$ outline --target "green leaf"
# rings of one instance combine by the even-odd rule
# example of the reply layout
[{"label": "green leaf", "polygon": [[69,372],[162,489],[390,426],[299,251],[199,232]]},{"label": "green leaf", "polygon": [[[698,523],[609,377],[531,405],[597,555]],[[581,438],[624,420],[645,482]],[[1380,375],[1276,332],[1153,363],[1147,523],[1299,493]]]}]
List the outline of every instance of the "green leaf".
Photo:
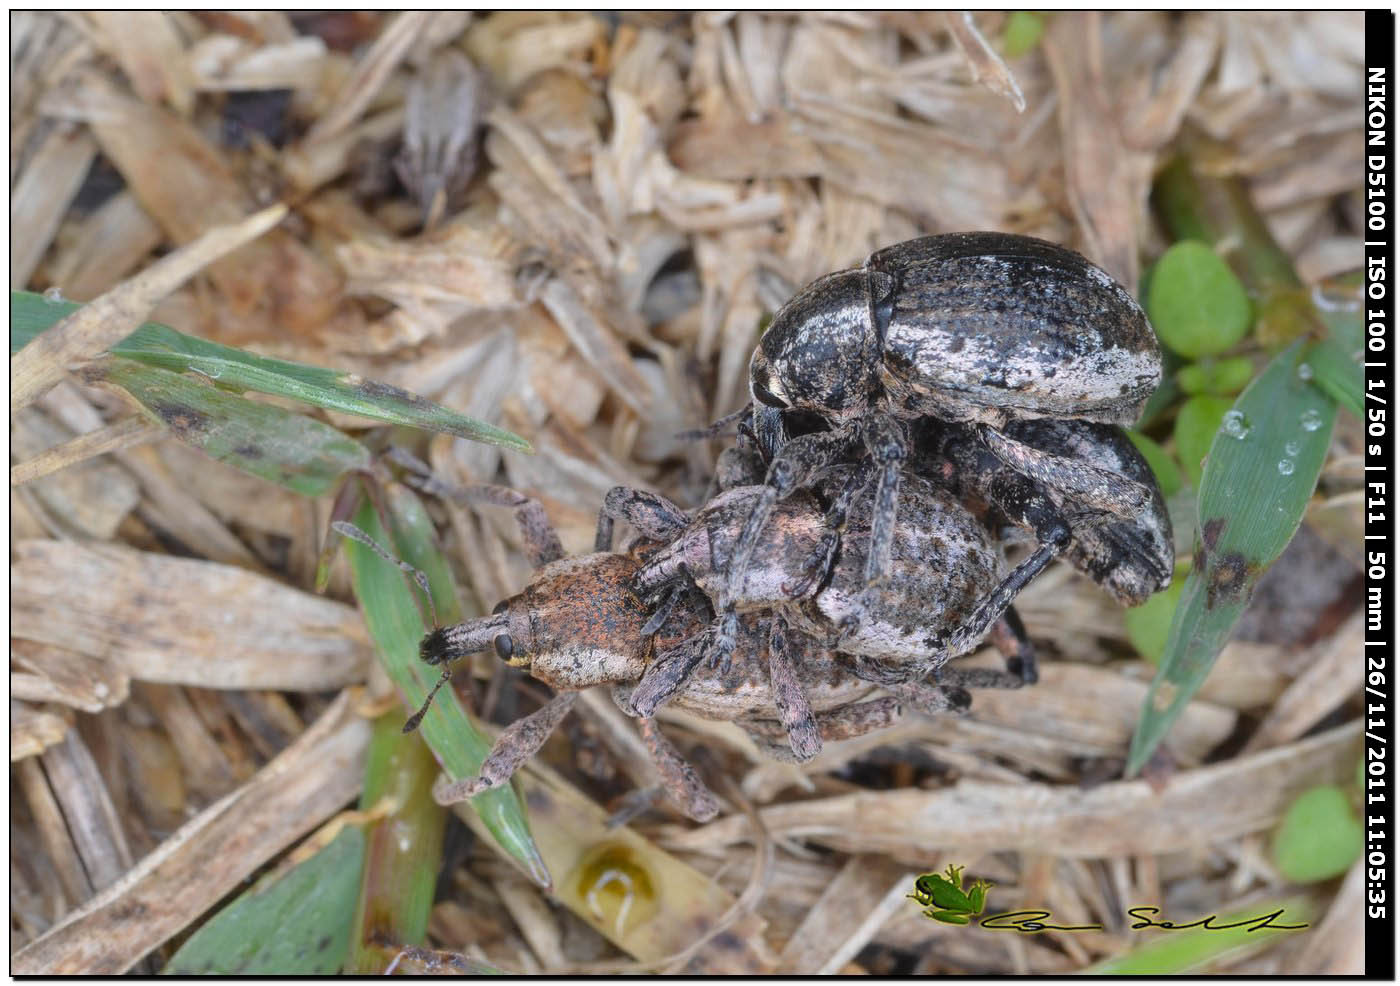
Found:
[{"label": "green leaf", "polygon": [[364,834],[357,826],[346,826],[327,847],[269,882],[254,887],[226,906],[188,938],[163,969],[162,974],[187,976],[202,975],[280,976],[339,973],[347,952],[365,842]]},{"label": "green leaf", "polygon": [[1228,412],[1210,448],[1200,486],[1193,563],[1173,618],[1169,639],[1134,735],[1128,765],[1129,774],[1138,772],[1203,682],[1263,574],[1288,544],[1302,519],[1328,449],[1337,405],[1296,373],[1303,345],[1300,341],[1277,355]]},{"label": "green leaf", "polygon": [[[530,443],[512,433],[461,414],[395,387],[333,370],[257,355],[184,334],[159,323],[145,323],[110,351],[115,355],[178,373],[193,372],[215,382],[220,388],[236,392],[251,391],[288,398],[320,407],[412,427],[441,432],[531,453]],[[53,301],[31,292],[11,291],[11,349],[12,355],[43,331],[81,306],[75,302]]]},{"label": "green leaf", "polygon": [[83,376],[90,381],[102,381],[127,391],[145,416],[169,429],[173,437],[235,467],[306,496],[322,496],[348,471],[367,468],[372,460],[367,448],[328,424],[267,404],[250,401],[186,376],[124,360],[105,359],[84,369]]},{"label": "green leaf", "polygon": [[403,715],[397,710],[376,719],[366,765],[366,778],[359,809],[368,812],[385,799],[392,807],[388,814],[367,825],[365,861],[353,926],[359,931],[353,936],[344,971],[351,974],[382,973],[403,945],[420,945],[425,939],[439,870],[442,865],[442,846],[447,810],[432,799],[431,790],[439,768],[419,734],[402,734]]},{"label": "green leaf", "polygon": [[1225,414],[1231,409],[1233,403],[1227,398],[1201,394],[1189,399],[1179,409],[1173,428],[1173,435],[1178,456],[1191,486],[1199,488],[1203,469],[1202,461],[1211,447]]},{"label": "green leaf", "polygon": [[1252,321],[1251,304],[1240,281],[1225,262],[1205,244],[1189,240],[1176,243],[1166,251],[1155,267],[1149,287],[1146,309],[1159,337],[1165,345],[1182,355],[1193,358],[1223,353],[1243,339]]},{"label": "green leaf", "polygon": [[1364,840],[1362,827],[1344,792],[1336,786],[1322,785],[1303,792],[1290,806],[1275,831],[1272,845],[1275,864],[1285,877],[1294,883],[1310,883],[1328,879],[1345,873],[1362,854]]},{"label": "green leaf", "polygon": [[1364,420],[1363,400],[1363,372],[1360,363],[1349,355],[1341,343],[1333,338],[1315,343],[1308,347],[1304,361],[1299,364],[1299,373],[1359,419]]},{"label": "green leaf", "polygon": [[[346,541],[345,548],[355,590],[383,666],[403,698],[408,711],[418,708],[438,675],[419,658],[419,646],[425,630],[418,603],[399,569],[356,541]],[[355,526],[428,577],[439,623],[455,623],[462,617],[448,564],[435,547],[433,526],[416,495],[403,486],[393,484],[383,488],[394,532],[387,534],[370,502],[363,503],[354,518]],[[456,781],[476,776],[491,746],[464,711],[455,693],[446,687],[439,692],[420,726],[423,737],[446,772]],[[539,884],[549,886],[550,878],[529,830],[523,805],[513,786],[503,786],[474,797],[470,804],[502,847]]]},{"label": "green leaf", "polygon": [[1254,375],[1254,364],[1248,357],[1241,356],[1187,365],[1178,371],[1177,378],[1182,390],[1191,395],[1206,393],[1225,396],[1235,395],[1246,386]]},{"label": "green leaf", "polygon": [[1005,56],[1009,58],[1018,58],[1034,49],[1041,39],[1045,28],[1044,16],[1031,11],[1017,10],[1010,14],[1003,29],[1002,44]]}]

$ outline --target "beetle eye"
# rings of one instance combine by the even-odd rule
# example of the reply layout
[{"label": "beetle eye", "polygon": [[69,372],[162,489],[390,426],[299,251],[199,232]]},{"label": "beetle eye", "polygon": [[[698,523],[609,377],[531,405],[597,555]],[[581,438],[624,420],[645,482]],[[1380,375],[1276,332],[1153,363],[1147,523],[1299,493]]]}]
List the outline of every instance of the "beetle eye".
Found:
[{"label": "beetle eye", "polygon": [[509,607],[509,600],[503,600],[495,606],[492,612],[492,615],[498,615],[506,611]]},{"label": "beetle eye", "polygon": [[758,379],[752,379],[751,386],[753,396],[762,403],[773,408],[783,409],[789,406],[787,402],[776,396]]},{"label": "beetle eye", "polygon": [[493,643],[495,651],[499,659],[506,662],[510,661],[513,655],[513,644],[512,639],[509,634],[499,634],[494,639]]}]

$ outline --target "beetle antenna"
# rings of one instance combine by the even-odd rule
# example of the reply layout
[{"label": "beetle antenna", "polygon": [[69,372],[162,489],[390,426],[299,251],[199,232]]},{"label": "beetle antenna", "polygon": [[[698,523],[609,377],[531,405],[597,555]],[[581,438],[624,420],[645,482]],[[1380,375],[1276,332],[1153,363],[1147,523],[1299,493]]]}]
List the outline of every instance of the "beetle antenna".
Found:
[{"label": "beetle antenna", "polygon": [[421,591],[423,597],[426,601],[432,625],[436,626],[438,621],[435,605],[429,583],[425,573],[397,557],[377,542],[368,534],[352,523],[345,521],[333,521],[330,526],[336,533],[365,545],[386,561],[394,565],[411,578]]},{"label": "beetle antenna", "polygon": [[704,428],[676,433],[673,437],[676,441],[698,441],[717,437],[726,434],[728,428],[749,413],[752,407],[752,401],[737,411],[723,417]]},{"label": "beetle antenna", "polygon": [[452,669],[446,668],[442,673],[438,680],[428,694],[418,711],[408,719],[402,729],[402,733],[407,734],[412,732],[418,728],[428,709],[430,704],[437,693],[446,682],[450,680],[452,673]]}]

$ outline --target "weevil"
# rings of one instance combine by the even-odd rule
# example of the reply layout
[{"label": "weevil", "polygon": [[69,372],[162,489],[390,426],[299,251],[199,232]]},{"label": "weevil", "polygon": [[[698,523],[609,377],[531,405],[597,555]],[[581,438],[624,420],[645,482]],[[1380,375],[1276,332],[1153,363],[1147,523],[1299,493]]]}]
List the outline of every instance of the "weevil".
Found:
[{"label": "weevil", "polygon": [[[770,613],[803,634],[826,642],[855,676],[890,686],[920,681],[932,674],[940,681],[958,681],[959,671],[941,672],[948,660],[971,650],[999,621],[1006,621],[997,640],[1014,671],[979,678],[978,687],[1016,687],[1035,677],[1033,651],[1017,618],[1007,612],[1012,599],[1051,560],[1051,551],[1041,549],[1008,574],[987,530],[952,495],[919,476],[906,476],[900,491],[900,512],[889,580],[875,592],[864,587],[861,560],[871,537],[872,503],[858,496],[852,506],[842,502],[860,484],[851,481],[853,469],[836,469],[813,489],[796,494],[773,510],[733,604],[737,613]],[[655,596],[668,586],[696,585],[712,600],[721,594],[739,529],[762,488],[750,486],[723,491],[691,516],[657,495],[617,486],[605,498],[597,547],[606,548],[611,537],[610,519],[622,519],[659,545],[648,554],[634,581],[640,592]],[[648,668],[634,693],[632,709],[645,716],[685,683],[702,655],[691,652],[690,662],[660,662]],[[844,530],[838,538],[818,494],[842,515]]]},{"label": "weevil", "polygon": [[[694,654],[703,653],[714,614],[702,597],[673,607],[658,621],[636,588],[641,556],[657,545],[641,543],[630,553],[599,552],[567,559],[538,501],[503,487],[480,486],[451,492],[455,497],[514,507],[529,559],[538,569],[526,587],[483,618],[431,631],[422,641],[421,656],[430,665],[440,665],[466,654],[491,648],[501,660],[524,669],[559,692],[547,705],[507,727],[483,764],[479,776],[444,788],[437,795],[444,801],[458,800],[505,783],[520,765],[534,755],[572,707],[578,690],[603,683],[615,686],[614,698],[633,715],[633,689],[651,668],[695,664]],[[818,642],[789,631],[781,617],[752,614],[740,622],[744,648],[731,666],[695,675],[668,695],[680,707],[705,717],[737,722],[771,755],[804,761],[816,755],[824,739],[844,738],[883,728],[898,720],[902,701],[930,714],[966,711],[971,698],[961,686],[910,682],[899,685],[894,697],[876,695],[876,685],[853,676]],[[704,821],[718,813],[716,800],[647,714],[641,717],[641,733],[672,797],[690,817]],[[446,672],[404,730],[415,729],[434,694],[449,677]],[[801,661],[791,659],[789,648],[794,645],[804,650]],[[984,679],[973,674],[968,680],[975,687]]]},{"label": "weevil", "polygon": [[[1152,488],[1094,463],[1048,452],[1015,439],[1008,426],[1022,420],[1047,418],[1124,425],[1132,423],[1160,379],[1160,352],[1147,318],[1128,292],[1077,253],[1039,239],[1002,233],[980,232],[921,237],[877,251],[860,268],[828,274],[805,287],[777,312],[750,360],[754,432],[766,465],[763,495],[755,501],[730,564],[722,607],[739,596],[744,574],[773,505],[805,486],[835,461],[863,461],[876,481],[874,524],[863,572],[868,585],[887,574],[896,523],[897,488],[910,445],[907,423],[923,418],[966,423],[988,451],[1012,470],[1030,474],[1041,485],[1132,521],[1152,497]],[[722,662],[731,643],[732,618],[726,615],[713,659]]]}]

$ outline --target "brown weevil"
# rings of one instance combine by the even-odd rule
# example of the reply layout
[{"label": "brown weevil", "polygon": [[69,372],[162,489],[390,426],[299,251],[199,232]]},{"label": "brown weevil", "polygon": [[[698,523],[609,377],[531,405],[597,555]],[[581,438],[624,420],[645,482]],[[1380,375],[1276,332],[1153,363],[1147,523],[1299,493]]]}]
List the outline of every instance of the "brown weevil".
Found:
[{"label": "brown weevil", "polygon": [[[1009,427],[1019,420],[1049,419],[1131,425],[1161,378],[1161,359],[1154,333],[1133,297],[1104,272],[1073,251],[1029,237],[988,231],[921,237],[874,252],[861,268],[825,275],[803,289],[776,313],[749,364],[754,428],[767,468],[763,491],[743,529],[728,571],[726,597],[736,597],[767,516],[778,501],[804,487],[833,462],[861,460],[877,477],[875,521],[863,575],[871,585],[888,573],[900,476],[909,452],[908,422],[924,418],[967,423],[980,442],[1002,463],[1069,497],[1096,496],[1092,506],[1133,520],[1154,494],[1151,487],[1096,464],[1035,448],[1014,438]],[[732,618],[727,613],[714,658],[723,662],[731,636]]]},{"label": "brown weevil", "polygon": [[[818,754],[823,740],[846,738],[886,727],[898,719],[903,704],[930,714],[963,713],[971,702],[965,687],[1007,687],[1021,684],[1002,673],[973,670],[933,683],[903,679],[883,686],[891,695],[878,696],[876,684],[851,674],[848,662],[818,639],[789,626],[782,613],[747,612],[738,623],[742,646],[729,666],[693,672],[708,645],[715,614],[698,592],[652,617],[638,589],[645,558],[666,545],[644,540],[626,554],[603,551],[565,559],[537,501],[501,487],[475,487],[457,493],[465,498],[516,507],[528,557],[539,569],[523,591],[499,605],[493,615],[429,632],[419,648],[424,661],[437,666],[469,653],[491,648],[499,658],[559,690],[553,701],[507,727],[483,764],[480,775],[437,792],[442,800],[457,800],[502,784],[539,749],[572,706],[578,689],[609,683],[620,708],[642,719],[642,735],[672,797],[693,819],[708,820],[719,810],[713,796],[656,727],[650,716],[664,700],[703,717],[736,722],[772,757],[804,761]],[[685,518],[670,502],[641,493],[631,517],[641,518],[652,509]],[[611,540],[611,517],[601,516],[598,542]],[[412,730],[421,719],[422,709],[404,727]]]}]

